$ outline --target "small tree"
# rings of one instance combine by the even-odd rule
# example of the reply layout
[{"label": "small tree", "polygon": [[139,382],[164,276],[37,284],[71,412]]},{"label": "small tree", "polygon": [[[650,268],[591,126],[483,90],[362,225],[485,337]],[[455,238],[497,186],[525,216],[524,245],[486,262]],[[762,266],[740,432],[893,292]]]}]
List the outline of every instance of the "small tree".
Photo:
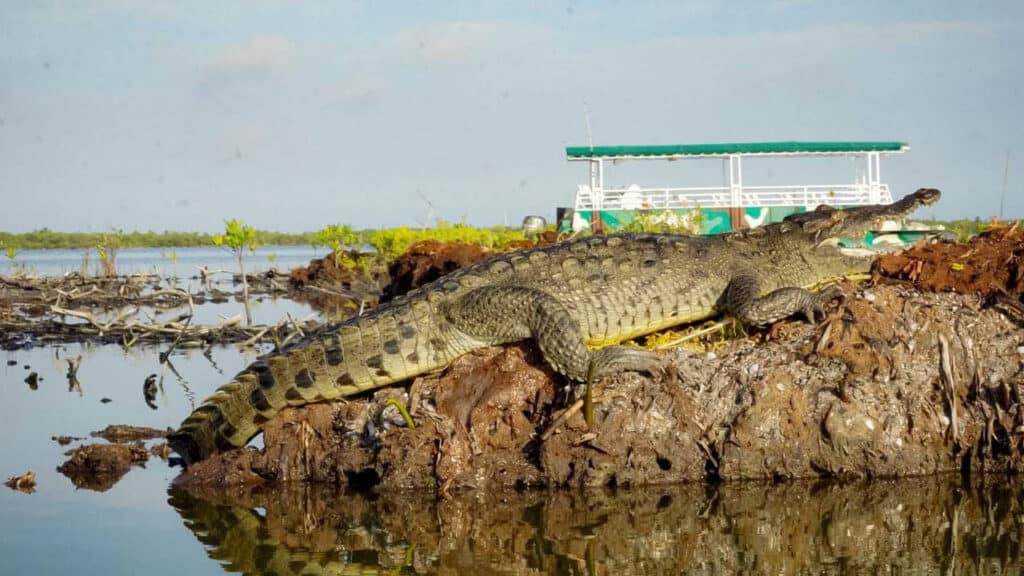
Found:
[{"label": "small tree", "polygon": [[249,302],[249,295],[244,266],[244,253],[246,248],[251,252],[255,252],[257,246],[255,229],[236,219],[225,220],[225,233],[221,235],[215,235],[212,239],[214,245],[225,248],[233,253],[237,259],[243,287],[243,300],[247,325],[252,325],[252,317]]},{"label": "small tree", "polygon": [[122,246],[120,230],[113,230],[109,233],[103,234],[101,241],[96,247],[103,275],[109,277],[117,276],[116,265],[116,258],[118,253]]},{"label": "small tree", "polygon": [[334,256],[336,266],[350,268],[354,267],[356,263],[345,251],[349,246],[358,243],[359,238],[353,231],[349,225],[345,225],[335,224],[324,227],[315,234],[313,242],[314,249],[320,245],[328,246],[332,249]]}]

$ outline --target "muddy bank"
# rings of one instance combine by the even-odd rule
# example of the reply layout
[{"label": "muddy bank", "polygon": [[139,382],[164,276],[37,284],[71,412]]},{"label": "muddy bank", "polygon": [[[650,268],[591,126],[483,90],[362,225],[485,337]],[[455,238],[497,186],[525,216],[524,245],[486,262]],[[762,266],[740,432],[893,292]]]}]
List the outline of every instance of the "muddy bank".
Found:
[{"label": "muddy bank", "polygon": [[[949,293],[920,293],[900,286],[882,285],[865,289],[845,283],[846,302],[818,326],[795,322],[776,332],[777,339],[762,343],[753,338],[716,344],[712,353],[675,350],[665,354],[666,371],[656,375],[625,374],[596,385],[596,424],[589,431],[579,413],[559,418],[568,403],[561,381],[544,366],[531,344],[486,349],[461,357],[443,374],[419,379],[409,388],[385,388],[371,397],[286,411],[266,428],[264,451],[242,450],[214,457],[191,468],[178,480],[184,485],[224,485],[301,480],[362,487],[378,484],[386,488],[477,489],[534,486],[618,486],[724,479],[907,476],[958,471],[1019,472],[1024,425],[1020,386],[1024,378],[1024,333],[1000,312],[984,307],[981,297]],[[409,404],[417,427],[406,429],[386,400],[396,396]],[[558,421],[554,434],[543,436]]]},{"label": "muddy bank", "polygon": [[171,491],[169,501],[210,555],[242,573],[319,574],[361,573],[466,574],[834,574],[845,573],[978,574],[1014,571],[1022,546],[1018,519],[1022,492],[1020,484],[974,485],[948,478],[844,483],[797,482],[774,485],[746,483],[649,487],[643,490],[531,491],[520,493],[465,493],[439,500],[427,493],[353,494],[325,487],[297,485],[269,490]]},{"label": "muddy bank", "polygon": [[316,309],[337,316],[347,316],[363,308],[375,306],[380,297],[381,286],[387,283],[386,271],[376,264],[373,255],[353,251],[349,251],[337,259],[334,253],[310,261],[309,265],[292,269],[288,275],[293,298],[297,301],[307,303]]}]

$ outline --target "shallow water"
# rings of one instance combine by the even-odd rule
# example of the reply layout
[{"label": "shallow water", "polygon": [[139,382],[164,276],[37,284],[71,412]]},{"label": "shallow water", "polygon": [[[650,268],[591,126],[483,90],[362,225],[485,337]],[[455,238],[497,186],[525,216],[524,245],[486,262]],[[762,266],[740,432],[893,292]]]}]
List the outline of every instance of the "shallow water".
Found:
[{"label": "shallow water", "polygon": [[[220,269],[234,271],[238,268],[234,255],[224,249],[211,246],[206,247],[158,248],[126,248],[117,252],[115,264],[118,274],[150,273],[187,278],[198,275],[198,266],[207,266],[211,271]],[[40,275],[56,276],[82,270],[84,250],[78,249],[19,250],[13,262],[5,257],[0,262],[0,274],[8,275],[19,269]],[[314,257],[325,255],[325,250],[314,251],[309,245],[289,246],[268,246],[260,246],[254,254],[245,254],[246,272],[258,272],[273,268],[284,270],[308,264]],[[97,273],[98,259],[96,251],[89,252],[88,273]]]},{"label": "shallow water", "polygon": [[[71,345],[0,352],[0,480],[32,470],[38,474],[35,494],[24,494],[0,486],[0,574],[320,574],[829,574],[1018,574],[1024,572],[1020,558],[1024,531],[1024,484],[995,477],[969,484],[959,479],[933,478],[848,484],[808,483],[659,487],[587,492],[569,491],[460,495],[439,502],[432,494],[350,494],[323,487],[296,486],[268,491],[190,494],[168,489],[177,471],[155,457],[103,493],[77,488],[56,470],[68,451],[49,438],[56,435],[85,436],[110,424],[175,427],[200,400],[255,358],[257,353],[230,347],[177,351],[166,366],[158,362],[159,348]],[[258,321],[272,324],[290,314],[298,321],[310,310],[286,299],[266,299],[254,307]],[[232,301],[197,308],[197,321],[209,322],[240,313],[242,304]],[[153,410],[145,402],[141,385],[150,373],[161,383]],[[82,354],[78,388],[69,390],[65,359]],[[23,380],[34,370],[42,379],[34,391]]]}]

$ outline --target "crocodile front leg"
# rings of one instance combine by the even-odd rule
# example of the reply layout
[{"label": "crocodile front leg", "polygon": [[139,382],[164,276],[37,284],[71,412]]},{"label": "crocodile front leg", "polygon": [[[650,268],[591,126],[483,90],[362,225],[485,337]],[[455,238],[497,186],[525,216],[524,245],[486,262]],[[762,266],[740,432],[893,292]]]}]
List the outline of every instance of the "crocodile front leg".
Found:
[{"label": "crocodile front leg", "polygon": [[776,289],[764,296],[758,296],[760,291],[758,278],[750,273],[732,278],[723,296],[723,310],[746,325],[763,326],[781,320],[799,312],[812,323],[816,323],[816,315],[824,315],[824,306],[832,300],[843,295],[839,287],[831,286],[818,293],[814,293],[799,287],[788,287]]},{"label": "crocodile front leg", "polygon": [[[546,362],[556,371],[575,381],[587,383],[587,407],[590,408],[590,384],[604,377],[624,371],[653,371],[662,363],[657,353],[626,346],[611,346],[594,351],[588,349],[582,336],[579,325],[562,303],[550,295],[536,289],[514,286],[486,286],[472,290],[446,306],[445,317],[460,331],[486,344],[499,344],[531,338],[535,340]],[[588,424],[592,420],[588,409]]]}]

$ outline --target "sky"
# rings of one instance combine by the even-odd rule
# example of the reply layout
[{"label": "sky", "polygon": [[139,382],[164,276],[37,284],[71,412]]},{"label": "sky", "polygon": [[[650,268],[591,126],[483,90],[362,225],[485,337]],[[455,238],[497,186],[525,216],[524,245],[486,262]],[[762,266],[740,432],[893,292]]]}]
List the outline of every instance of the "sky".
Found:
[{"label": "sky", "polygon": [[[1024,217],[1024,3],[1013,1],[681,1],[353,2],[101,0],[74,2],[4,0],[0,10],[0,230],[151,230],[218,231],[226,218],[240,218],[262,230],[305,231],[340,222],[359,228],[427,224],[438,218],[481,225],[518,224],[527,213],[553,218],[555,206],[570,205],[577,185],[588,181],[587,165],[565,159],[565,146],[793,140],[898,140],[910,143],[911,151],[882,161],[882,176],[897,197],[923,186],[940,187],[944,199],[924,216],[988,218],[1003,209],[1005,217]],[[751,168],[745,183],[853,181],[850,166],[814,165],[784,159]],[[609,169],[611,183],[685,186],[703,178],[708,168],[679,161]]]}]

